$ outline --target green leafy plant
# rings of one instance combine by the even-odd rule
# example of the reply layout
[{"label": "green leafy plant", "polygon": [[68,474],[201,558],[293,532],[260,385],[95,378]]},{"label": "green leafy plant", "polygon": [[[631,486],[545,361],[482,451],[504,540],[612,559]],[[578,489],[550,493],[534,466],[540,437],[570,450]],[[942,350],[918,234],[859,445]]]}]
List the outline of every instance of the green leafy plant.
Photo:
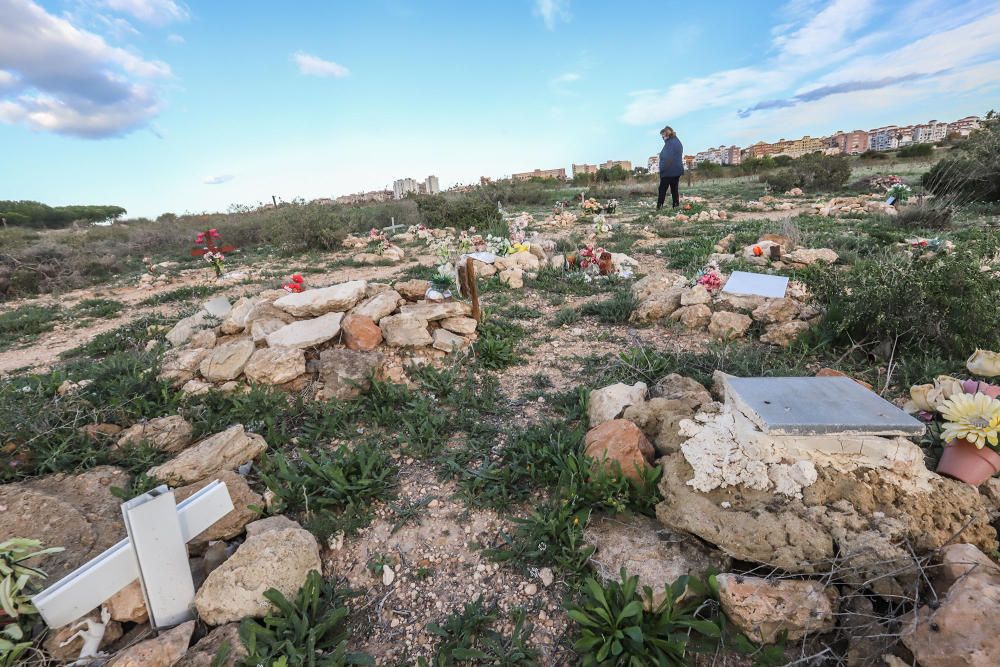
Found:
[{"label": "green leafy plant", "polygon": [[0,626],[0,666],[14,665],[17,660],[31,645],[30,641],[23,641],[26,635],[24,625],[25,619],[38,613],[29,598],[34,592],[33,579],[40,579],[46,576],[42,570],[26,565],[25,561],[35,557],[63,551],[62,547],[41,548],[41,541],[23,538],[12,538],[0,543],[0,612]]},{"label": "green leafy plant", "polygon": [[345,621],[349,614],[345,594],[337,589],[335,583],[324,579],[319,572],[312,570],[293,601],[289,601],[281,592],[273,588],[267,590],[263,595],[276,609],[271,609],[263,619],[246,618],[240,623],[239,635],[248,653],[241,664],[246,667],[285,665],[292,667],[339,667],[343,665],[374,665],[371,655],[347,652],[348,631]]},{"label": "green leafy plant", "polygon": [[520,341],[525,335],[524,329],[515,323],[497,316],[484,318],[478,327],[479,338],[473,346],[482,366],[490,370],[500,370],[514,364],[517,360],[517,348]]},{"label": "green leafy plant", "polygon": [[623,568],[620,574],[621,581],[611,581],[603,586],[591,577],[585,581],[583,598],[567,606],[568,615],[578,626],[577,640],[573,647],[581,654],[583,666],[629,665],[637,667],[653,665],[682,667],[689,664],[688,656],[689,644],[701,641],[714,644],[721,636],[721,629],[715,621],[699,616],[700,608],[708,589],[700,580],[684,576],[664,588],[663,600],[648,609],[643,600],[654,600],[651,587],[643,587],[644,596],[638,592],[638,576],[628,576]]},{"label": "green leafy plant", "polygon": [[596,316],[600,322],[607,324],[621,324],[627,322],[633,311],[637,305],[637,301],[628,288],[618,289],[609,299],[585,304],[580,309],[581,314],[587,316]]},{"label": "green leafy plant", "polygon": [[486,605],[481,594],[475,601],[465,604],[462,610],[452,614],[441,623],[430,623],[427,627],[427,632],[440,638],[433,661],[419,659],[418,664],[423,666],[448,667],[460,664],[475,664],[526,667],[537,665],[537,651],[529,646],[528,642],[533,631],[533,625],[525,623],[525,613],[520,609],[512,611],[513,629],[510,637],[506,637],[491,628],[498,618],[496,607]]},{"label": "green leafy plant", "polygon": [[99,318],[109,318],[114,317],[124,309],[124,304],[116,300],[101,298],[91,298],[82,300],[73,307],[74,314],[82,317]]}]

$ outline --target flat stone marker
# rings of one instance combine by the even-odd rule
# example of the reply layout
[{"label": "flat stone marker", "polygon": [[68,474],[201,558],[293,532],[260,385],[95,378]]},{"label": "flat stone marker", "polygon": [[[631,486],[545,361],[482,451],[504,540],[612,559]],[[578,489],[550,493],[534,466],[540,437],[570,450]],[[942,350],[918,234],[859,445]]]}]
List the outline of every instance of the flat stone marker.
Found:
[{"label": "flat stone marker", "polygon": [[773,435],[839,435],[905,436],[922,435],[925,425],[848,377],[760,377],[742,378],[726,377],[727,398],[765,433]]},{"label": "flat stone marker", "polygon": [[783,298],[786,292],[788,281],[787,277],[739,271],[734,271],[727,281],[722,292],[740,295],[753,295],[771,298]]}]

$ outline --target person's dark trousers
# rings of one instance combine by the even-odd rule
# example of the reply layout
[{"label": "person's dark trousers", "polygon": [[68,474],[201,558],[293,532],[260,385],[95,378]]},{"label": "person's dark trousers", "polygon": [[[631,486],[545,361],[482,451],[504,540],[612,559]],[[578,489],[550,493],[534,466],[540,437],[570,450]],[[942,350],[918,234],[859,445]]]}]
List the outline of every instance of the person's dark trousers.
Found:
[{"label": "person's dark trousers", "polygon": [[660,209],[663,205],[665,200],[667,189],[669,188],[671,194],[672,204],[675,208],[679,206],[679,176],[673,177],[661,176],[659,185],[657,203],[656,209]]}]

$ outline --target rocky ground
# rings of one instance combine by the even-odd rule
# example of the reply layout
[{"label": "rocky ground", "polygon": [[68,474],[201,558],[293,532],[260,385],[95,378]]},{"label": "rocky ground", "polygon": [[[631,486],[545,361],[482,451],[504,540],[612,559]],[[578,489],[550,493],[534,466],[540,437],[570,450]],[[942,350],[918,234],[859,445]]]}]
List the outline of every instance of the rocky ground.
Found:
[{"label": "rocky ground", "polygon": [[[522,252],[477,267],[484,318],[478,323],[467,299],[428,300],[437,263],[428,240],[411,231],[393,240],[393,255],[360,256],[356,249],[314,256],[290,272],[288,260],[261,261],[220,282],[203,267],[166,266],[111,286],[7,304],[5,312],[31,304],[65,309],[87,299],[114,299],[124,307],[112,316],[75,327],[71,320],[0,351],[5,423],[19,427],[0,439],[9,469],[0,488],[0,535],[34,538],[66,550],[39,559],[51,583],[122,539],[120,502],[163,481],[183,499],[214,479],[225,481],[237,509],[189,544],[198,619],[153,638],[139,586],[126,587],[89,616],[94,641],[34,623],[26,664],[65,663],[98,646],[90,665],[235,665],[247,654],[237,624],[267,614],[266,588],[294,599],[312,569],[344,591],[346,650],[368,654],[376,664],[579,664],[579,624],[566,613],[587,576],[614,582],[622,568],[653,589],[654,605],[678,577],[719,574],[698,613],[728,628],[723,643],[685,658],[685,664],[1000,665],[994,621],[1000,609],[997,527],[1000,487],[995,479],[978,489],[928,471],[919,443],[905,438],[800,442],[765,437],[744,424],[727,399],[723,372],[748,375],[851,375],[888,390],[891,368],[849,366],[799,353],[794,340],[822,318],[825,307],[794,279],[785,298],[734,297],[720,291],[733,269],[781,274],[851,259],[821,243],[843,233],[837,215],[886,215],[873,199],[832,201],[795,195],[742,202],[689,199],[692,208],[664,217],[631,205],[601,221],[534,210]],[[110,380],[98,371],[108,355],[88,359],[73,351],[142,318],[154,322],[117,348],[138,361],[130,396],[120,405],[101,393]],[[617,276],[585,279],[566,265],[587,244],[609,248]],[[36,427],[18,395],[36,392],[54,422]],[[583,453],[608,465],[609,472],[568,471]],[[155,305],[150,299],[199,285],[211,290]],[[294,271],[306,275],[301,295],[279,289]],[[799,213],[813,214],[815,230],[794,227]],[[698,277],[714,271],[720,284],[698,284]],[[902,406],[905,387],[884,395]]]}]

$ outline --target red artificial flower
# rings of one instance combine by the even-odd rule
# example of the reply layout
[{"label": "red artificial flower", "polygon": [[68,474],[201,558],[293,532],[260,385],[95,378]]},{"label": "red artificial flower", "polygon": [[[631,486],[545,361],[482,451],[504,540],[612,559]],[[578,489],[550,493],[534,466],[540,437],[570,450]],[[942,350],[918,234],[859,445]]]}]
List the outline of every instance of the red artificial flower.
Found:
[{"label": "red artificial flower", "polygon": [[304,281],[303,277],[299,274],[295,274],[292,276],[292,280],[296,283],[300,284]]},{"label": "red artificial flower", "polygon": [[753,255],[758,257],[762,256],[763,252],[762,248],[758,245],[754,245],[752,249]]},{"label": "red artificial flower", "polygon": [[215,228],[209,230],[209,234],[213,237],[216,238],[220,237],[220,235]]},{"label": "red artificial flower", "polygon": [[201,243],[202,243],[204,239],[204,235],[203,233],[199,233],[196,238],[196,243],[200,244]]}]

